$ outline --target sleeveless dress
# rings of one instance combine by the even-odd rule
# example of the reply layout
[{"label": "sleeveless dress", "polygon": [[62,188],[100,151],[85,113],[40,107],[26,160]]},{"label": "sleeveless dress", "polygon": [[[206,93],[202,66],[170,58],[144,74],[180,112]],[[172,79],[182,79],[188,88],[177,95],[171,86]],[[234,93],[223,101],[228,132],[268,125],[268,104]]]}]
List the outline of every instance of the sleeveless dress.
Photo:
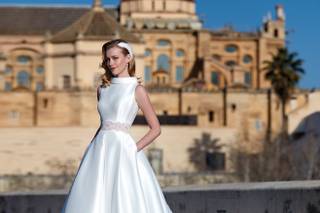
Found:
[{"label": "sleeveless dress", "polygon": [[73,181],[63,207],[62,213],[172,213],[167,203],[151,166],[143,151],[144,150],[137,151],[136,143],[128,131],[134,120],[139,108],[135,99],[135,88],[139,84],[136,77],[115,77],[111,79],[111,85],[104,88],[100,87],[100,96],[97,107],[100,117],[101,124],[99,130],[86,149],[75,177]]}]

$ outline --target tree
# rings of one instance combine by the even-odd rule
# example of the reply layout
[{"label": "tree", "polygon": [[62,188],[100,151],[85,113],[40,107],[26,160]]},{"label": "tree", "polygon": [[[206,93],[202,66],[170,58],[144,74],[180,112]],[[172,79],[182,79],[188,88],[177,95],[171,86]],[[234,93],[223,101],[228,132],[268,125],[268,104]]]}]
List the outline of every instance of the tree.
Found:
[{"label": "tree", "polygon": [[273,56],[271,61],[264,61],[265,67],[262,69],[266,71],[265,78],[270,81],[272,88],[279,99],[281,104],[282,120],[282,133],[284,137],[287,136],[287,118],[285,109],[287,101],[289,100],[292,94],[300,79],[302,74],[304,74],[304,69],[302,68],[303,60],[297,58],[297,53],[294,52],[290,53],[287,48],[279,48],[277,54]]},{"label": "tree", "polygon": [[272,61],[264,61],[265,67],[262,69],[266,71],[265,78],[270,81],[272,88],[276,95],[279,99],[281,104],[282,124],[281,133],[281,140],[277,141],[276,152],[276,158],[278,169],[276,169],[276,173],[280,173],[281,164],[280,160],[281,150],[281,145],[288,143],[288,121],[285,108],[286,108],[286,104],[290,99],[301,77],[304,73],[304,69],[302,68],[303,60],[297,58],[297,53],[294,52],[290,53],[287,48],[279,48],[277,54],[272,56]]},{"label": "tree", "polygon": [[[198,138],[194,139],[194,143],[193,146],[188,149],[189,157],[190,162],[193,164],[198,171],[206,172],[212,170],[212,169],[209,164],[210,164],[210,159],[208,159],[208,155],[213,154],[217,154],[221,153],[221,150],[223,146],[219,144],[220,139],[218,138],[213,138],[212,140],[210,133],[204,133],[206,132],[202,133],[202,137],[198,139]],[[214,162],[218,164],[222,162]],[[217,160],[219,159],[214,159]]]}]

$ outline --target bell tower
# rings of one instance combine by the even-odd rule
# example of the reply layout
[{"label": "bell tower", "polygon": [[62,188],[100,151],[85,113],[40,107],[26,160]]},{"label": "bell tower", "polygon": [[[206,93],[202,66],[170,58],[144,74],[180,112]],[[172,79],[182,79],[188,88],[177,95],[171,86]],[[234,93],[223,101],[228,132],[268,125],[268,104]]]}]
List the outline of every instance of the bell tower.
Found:
[{"label": "bell tower", "polygon": [[194,0],[122,0],[120,4],[120,24],[130,29],[150,29],[169,28],[175,29],[179,28],[200,29],[202,26],[200,21],[196,13]]},{"label": "bell tower", "polygon": [[262,33],[264,37],[270,38],[281,39],[285,39],[285,13],[282,5],[276,5],[275,11],[276,13],[275,19],[272,19],[272,17],[270,13],[269,12],[265,18],[264,16],[263,22],[263,26]]}]

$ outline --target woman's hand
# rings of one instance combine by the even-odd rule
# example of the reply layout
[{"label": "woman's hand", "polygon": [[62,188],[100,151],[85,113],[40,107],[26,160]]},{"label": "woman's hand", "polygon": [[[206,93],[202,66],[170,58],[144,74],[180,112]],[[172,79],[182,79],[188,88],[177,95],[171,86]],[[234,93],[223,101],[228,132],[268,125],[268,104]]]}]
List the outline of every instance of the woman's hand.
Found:
[{"label": "woman's hand", "polygon": [[135,95],[136,101],[139,107],[142,111],[150,128],[149,132],[137,143],[137,150],[140,150],[139,151],[149,144],[157,137],[161,134],[161,130],[159,121],[157,117],[153,107],[151,103],[147,92],[145,88],[140,84],[141,85],[137,85],[135,91]]}]

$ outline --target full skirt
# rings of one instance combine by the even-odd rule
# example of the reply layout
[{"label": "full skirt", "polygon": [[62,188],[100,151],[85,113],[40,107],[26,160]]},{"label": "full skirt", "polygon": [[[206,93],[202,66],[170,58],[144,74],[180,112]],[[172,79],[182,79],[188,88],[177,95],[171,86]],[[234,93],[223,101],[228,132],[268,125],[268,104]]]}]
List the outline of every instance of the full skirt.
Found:
[{"label": "full skirt", "polygon": [[62,209],[62,213],[172,213],[167,203],[151,166],[143,151],[137,152],[136,145],[131,135],[125,132],[113,130],[100,130],[93,140],[88,146],[85,152]]}]

